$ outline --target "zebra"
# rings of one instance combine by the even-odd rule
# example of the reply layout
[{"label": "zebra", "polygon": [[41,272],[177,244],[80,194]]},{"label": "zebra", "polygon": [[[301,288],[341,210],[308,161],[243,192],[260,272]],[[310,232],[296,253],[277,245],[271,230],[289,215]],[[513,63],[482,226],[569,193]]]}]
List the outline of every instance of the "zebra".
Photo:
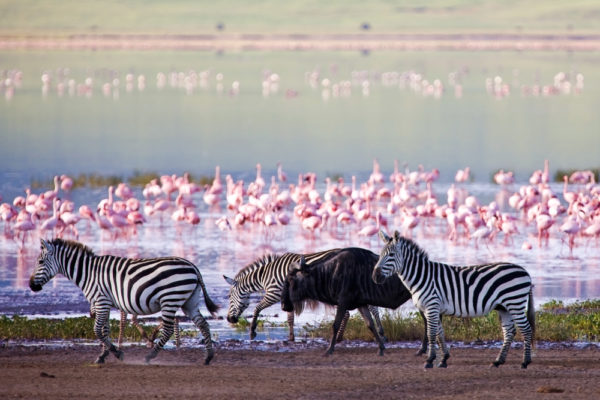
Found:
[{"label": "zebra", "polygon": [[97,256],[90,248],[81,243],[57,238],[49,241],[41,239],[41,251],[36,268],[30,278],[29,288],[35,292],[40,291],[44,285],[58,273],[63,275],[76,284],[80,288],[91,305],[91,312],[95,315],[94,332],[103,345],[103,351],[94,362],[101,365],[111,351],[119,360],[123,360],[123,352],[112,343],[109,336],[109,313],[112,306],[132,315],[146,315],[161,312],[162,325],[160,338],[145,358],[146,364],[155,357],[173,333],[173,327],[176,311],[181,308],[186,316],[190,318],[204,336],[206,355],[204,363],[208,365],[214,354],[209,325],[199,310],[201,291],[207,308],[214,317],[218,307],[209,297],[199,269],[191,262],[183,258],[171,257],[132,259],[110,255]]},{"label": "zebra", "polygon": [[438,367],[447,367],[446,362],[450,355],[445,342],[443,329],[439,321],[442,314],[464,317],[483,316],[494,310],[498,312],[501,322],[504,340],[500,353],[492,365],[497,367],[505,362],[506,356],[516,332],[515,322],[524,338],[524,354],[521,366],[524,370],[531,361],[531,352],[535,331],[535,314],[533,300],[531,277],[523,267],[514,264],[497,262],[483,265],[459,267],[429,260],[428,254],[409,238],[401,237],[397,230],[392,238],[380,230],[379,234],[384,244],[379,260],[375,266],[372,277],[376,283],[381,283],[392,274],[396,273],[411,293],[415,306],[426,315],[429,353],[424,368],[433,368],[432,362],[436,358],[435,347],[436,336],[444,356]]},{"label": "zebra", "polygon": [[[251,293],[265,290],[265,295],[259,302],[254,311],[250,331],[250,338],[255,340],[258,317],[261,311],[280,301],[284,282],[289,270],[293,269],[296,264],[300,262],[302,255],[288,252],[281,255],[267,254],[257,259],[243,268],[232,278],[223,275],[225,281],[231,285],[229,293],[229,307],[227,317],[227,321],[231,323],[237,323],[242,312],[249,306]],[[308,265],[319,260],[325,260],[337,254],[341,250],[337,248],[304,255],[305,261]],[[369,306],[369,310],[373,316],[377,325],[379,334],[386,341],[377,307]],[[293,342],[295,338],[294,331],[294,312],[288,312],[287,319],[289,330],[288,340]],[[336,340],[341,341],[343,337],[345,327],[351,313],[346,312]]]}]

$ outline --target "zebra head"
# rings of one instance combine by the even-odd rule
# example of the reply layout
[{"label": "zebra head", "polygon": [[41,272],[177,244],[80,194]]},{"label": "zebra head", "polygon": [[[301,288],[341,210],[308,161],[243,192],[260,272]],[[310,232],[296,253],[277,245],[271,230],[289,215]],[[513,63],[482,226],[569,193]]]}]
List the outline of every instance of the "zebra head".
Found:
[{"label": "zebra head", "polygon": [[240,288],[239,282],[234,279],[228,277],[223,275],[225,281],[231,285],[228,296],[229,298],[229,307],[227,317],[227,321],[231,323],[237,323],[242,312],[248,308],[250,301],[250,291],[242,291]]},{"label": "zebra head", "polygon": [[32,291],[37,292],[41,290],[44,284],[45,284],[57,274],[59,268],[55,252],[56,248],[54,244],[41,239],[41,252],[38,258],[38,264],[31,276],[29,286]]},{"label": "zebra head", "polygon": [[375,266],[372,275],[373,281],[378,284],[382,284],[388,277],[397,272],[403,264],[402,255],[398,247],[398,243],[400,239],[400,235],[398,231],[395,230],[394,237],[390,237],[384,232],[381,229],[378,234],[384,243],[384,247],[381,251],[379,260]]}]

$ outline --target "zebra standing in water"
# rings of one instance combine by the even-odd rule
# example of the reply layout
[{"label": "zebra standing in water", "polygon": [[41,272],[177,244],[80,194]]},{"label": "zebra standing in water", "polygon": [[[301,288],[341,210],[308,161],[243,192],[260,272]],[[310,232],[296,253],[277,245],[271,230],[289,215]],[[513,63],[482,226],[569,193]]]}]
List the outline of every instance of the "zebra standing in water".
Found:
[{"label": "zebra standing in water", "polygon": [[30,288],[35,292],[40,291],[45,284],[59,272],[75,283],[84,293],[91,305],[91,309],[95,315],[94,332],[103,345],[103,351],[95,362],[99,364],[104,363],[106,357],[111,351],[118,359],[123,360],[123,352],[115,347],[109,337],[109,315],[111,307],[115,307],[122,311],[135,315],[146,315],[161,312],[162,318],[161,337],[146,358],[147,363],[156,356],[173,333],[173,325],[176,313],[179,308],[194,322],[205,338],[206,352],[205,365],[214,357],[209,325],[199,310],[202,292],[207,309],[214,315],[218,307],[209,297],[200,272],[196,266],[183,258],[169,257],[142,259],[132,259],[110,255],[98,256],[90,249],[81,243],[59,239],[49,241],[41,240],[41,253],[38,259],[38,264],[30,279]]},{"label": "zebra standing in water", "polygon": [[[257,319],[261,311],[280,301],[283,287],[287,274],[300,260],[303,255],[294,253],[285,253],[280,256],[272,254],[268,254],[256,260],[240,270],[233,279],[226,276],[222,276],[231,286],[229,293],[229,308],[226,320],[231,323],[237,323],[242,312],[249,306],[251,293],[264,290],[265,294],[256,307],[254,312],[250,330],[250,339],[256,338]],[[326,260],[337,254],[341,249],[333,249],[304,255],[305,263],[309,265],[320,260]],[[379,313],[377,307],[369,306],[369,309],[373,316],[377,325],[379,334],[385,339]],[[294,342],[294,312],[288,312],[287,320],[289,327],[289,340]],[[336,340],[342,340],[344,330],[350,314],[346,312]]]},{"label": "zebra standing in water", "polygon": [[506,356],[516,332],[515,322],[525,340],[522,368],[526,368],[531,361],[531,351],[535,330],[535,318],[531,277],[523,267],[508,263],[493,263],[475,266],[458,267],[429,260],[427,253],[421,249],[411,240],[403,237],[396,231],[392,239],[380,230],[380,236],[385,244],[381,252],[380,258],[373,271],[373,280],[379,284],[392,274],[397,273],[405,286],[410,290],[415,306],[425,314],[429,339],[429,352],[425,368],[432,368],[432,363],[436,356],[435,349],[436,336],[444,356],[438,367],[446,367],[449,354],[445,341],[443,329],[439,321],[442,314],[463,317],[483,316],[495,309],[500,316],[504,340],[500,353],[492,365],[497,367],[505,362]]}]

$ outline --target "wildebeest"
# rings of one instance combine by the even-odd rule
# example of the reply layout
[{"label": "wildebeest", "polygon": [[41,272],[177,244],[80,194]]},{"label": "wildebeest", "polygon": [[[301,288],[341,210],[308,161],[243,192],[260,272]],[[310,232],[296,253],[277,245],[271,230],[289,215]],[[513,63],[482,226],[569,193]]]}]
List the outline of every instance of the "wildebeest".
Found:
[{"label": "wildebeest", "polygon": [[[366,323],[378,342],[379,346],[379,354],[383,356],[384,348],[383,340],[377,332],[368,309],[368,305],[395,309],[411,298],[410,293],[399,279],[388,279],[381,285],[375,283],[371,277],[373,269],[379,258],[376,254],[368,250],[359,248],[348,248],[340,250],[339,254],[324,261],[317,261],[308,266],[302,258],[297,267],[290,270],[286,278],[282,293],[282,310],[289,311],[301,312],[306,302],[317,301],[330,305],[338,306],[333,326],[333,334],[326,356],[333,353],[337,335],[342,320],[347,310],[358,309]],[[418,354],[422,353],[426,343],[424,337],[421,349]]]}]

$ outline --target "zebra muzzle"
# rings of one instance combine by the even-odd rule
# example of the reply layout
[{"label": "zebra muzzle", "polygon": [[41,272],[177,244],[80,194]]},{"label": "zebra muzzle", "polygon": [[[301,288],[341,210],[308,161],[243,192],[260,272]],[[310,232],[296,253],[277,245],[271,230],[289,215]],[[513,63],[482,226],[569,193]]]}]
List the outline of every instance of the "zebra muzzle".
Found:
[{"label": "zebra muzzle", "polygon": [[37,292],[41,290],[42,290],[42,285],[35,283],[33,276],[30,280],[29,286],[30,288],[33,292]]}]

